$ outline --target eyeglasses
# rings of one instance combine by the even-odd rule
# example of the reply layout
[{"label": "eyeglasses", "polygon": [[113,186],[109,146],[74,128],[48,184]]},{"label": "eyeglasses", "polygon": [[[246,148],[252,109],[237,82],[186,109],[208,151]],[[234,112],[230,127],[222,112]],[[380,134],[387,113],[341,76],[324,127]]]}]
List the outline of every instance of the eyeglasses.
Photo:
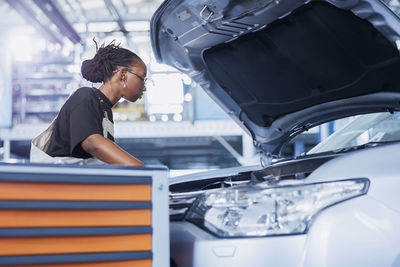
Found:
[{"label": "eyeglasses", "polygon": [[132,74],[133,74],[138,77],[142,81],[144,85],[146,84],[148,80],[147,77],[144,77],[127,68],[126,67],[126,71]]}]

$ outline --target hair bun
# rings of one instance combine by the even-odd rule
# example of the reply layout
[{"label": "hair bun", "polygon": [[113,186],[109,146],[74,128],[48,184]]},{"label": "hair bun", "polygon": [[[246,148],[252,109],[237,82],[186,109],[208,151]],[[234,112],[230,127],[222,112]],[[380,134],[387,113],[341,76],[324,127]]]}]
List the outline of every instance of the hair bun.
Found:
[{"label": "hair bun", "polygon": [[81,70],[82,76],[87,80],[94,83],[102,82],[106,82],[113,75],[115,70],[120,66],[126,67],[137,64],[138,62],[142,62],[140,58],[136,54],[125,48],[121,48],[119,44],[117,46],[114,39],[109,45],[102,44],[100,48],[98,48],[97,43],[94,39],[96,46],[96,54],[92,59],[83,61],[82,63]]},{"label": "hair bun", "polygon": [[103,73],[99,70],[98,66],[99,66],[98,62],[95,62],[98,60],[92,59],[88,60],[85,60],[82,62],[81,69],[82,76],[87,80],[94,83],[102,82],[104,78]]}]

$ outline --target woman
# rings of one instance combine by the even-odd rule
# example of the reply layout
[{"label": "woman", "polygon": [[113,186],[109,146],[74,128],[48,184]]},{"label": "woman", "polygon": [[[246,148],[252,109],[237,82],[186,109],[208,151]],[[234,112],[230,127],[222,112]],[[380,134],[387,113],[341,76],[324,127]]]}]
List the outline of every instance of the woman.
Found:
[{"label": "woman", "polygon": [[[93,83],[103,82],[98,89],[87,87],[80,88],[73,93],[64,104],[56,118],[48,129],[32,141],[31,162],[61,162],[74,163],[83,159],[89,159],[93,157],[105,163],[129,166],[145,166],[142,162],[131,155],[114,143],[113,117],[111,108],[122,98],[132,102],[142,97],[145,88],[147,69],[142,60],[134,53],[117,45],[113,42],[106,46],[102,45],[98,50],[96,45],[97,54],[93,58],[82,63],[81,72],[84,78]],[[38,148],[43,155],[38,154]]]}]

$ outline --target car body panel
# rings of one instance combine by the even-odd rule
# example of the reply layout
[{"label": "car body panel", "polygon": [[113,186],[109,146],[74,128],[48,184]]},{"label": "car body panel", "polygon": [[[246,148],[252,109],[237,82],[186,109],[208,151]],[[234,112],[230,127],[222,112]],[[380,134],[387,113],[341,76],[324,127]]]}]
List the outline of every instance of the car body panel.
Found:
[{"label": "car body panel", "polygon": [[[211,266],[255,266],[300,266],[299,261],[302,257],[304,248],[306,243],[306,235],[289,236],[285,237],[257,238],[250,240],[246,238],[238,239],[221,239],[205,232],[196,226],[186,222],[172,222],[170,226],[171,232],[171,257],[179,267],[190,266]],[[290,253],[291,257],[287,257]]]},{"label": "car body panel", "polygon": [[[307,234],[301,235],[277,236],[253,238],[219,238],[186,221],[176,222],[171,222],[171,256],[179,267],[190,266],[241,266],[245,265],[254,266],[396,266],[399,262],[400,252],[397,244],[400,242],[400,211],[397,203],[400,203],[400,182],[398,175],[400,168],[398,161],[400,157],[400,144],[392,144],[349,153],[330,160],[322,165],[309,175],[302,183],[310,183],[340,180],[350,178],[365,177],[370,180],[370,187],[367,195],[340,203],[325,209],[315,216]],[[213,251],[217,247],[235,247],[235,252],[232,256],[217,257]],[[300,181],[287,182],[284,184],[297,183]]]},{"label": "car body panel", "polygon": [[307,250],[305,259],[302,266],[391,266],[399,255],[399,251],[395,244],[399,242],[399,233],[398,226],[400,222],[400,214],[392,210],[378,201],[368,196],[364,196],[332,207],[321,213],[316,219],[307,235]]},{"label": "car body panel", "polygon": [[331,181],[353,177],[368,177],[371,181],[371,185],[368,192],[368,196],[372,197],[382,202],[393,210],[400,212],[400,207],[396,204],[400,203],[399,191],[400,189],[400,180],[398,174],[400,170],[398,160],[400,157],[400,144],[389,144],[381,146],[358,151],[333,159],[317,169],[307,177],[307,182],[326,181]]}]

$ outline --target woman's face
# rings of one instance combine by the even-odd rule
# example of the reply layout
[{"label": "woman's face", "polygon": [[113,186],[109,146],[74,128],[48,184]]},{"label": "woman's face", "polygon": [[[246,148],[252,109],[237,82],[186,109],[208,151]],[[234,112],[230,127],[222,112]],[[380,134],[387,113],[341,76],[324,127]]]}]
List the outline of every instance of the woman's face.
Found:
[{"label": "woman's face", "polygon": [[125,82],[126,86],[124,86],[122,90],[123,90],[122,95],[125,99],[129,101],[134,102],[143,96],[144,91],[146,91],[146,81],[147,69],[145,64],[141,61],[140,62],[133,66],[127,67],[126,70],[126,78]]}]

